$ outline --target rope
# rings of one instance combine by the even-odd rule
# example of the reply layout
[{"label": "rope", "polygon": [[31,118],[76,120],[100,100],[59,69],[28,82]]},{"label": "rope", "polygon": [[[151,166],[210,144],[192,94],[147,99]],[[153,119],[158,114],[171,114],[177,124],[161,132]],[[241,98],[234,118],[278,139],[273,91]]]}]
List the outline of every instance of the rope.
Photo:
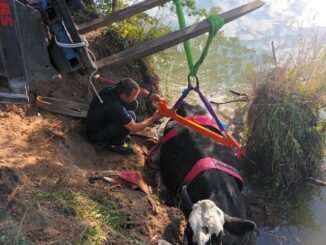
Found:
[{"label": "rope", "polygon": [[[208,21],[209,21],[211,25],[211,29],[204,49],[199,59],[196,63],[195,65],[194,65],[192,52],[190,42],[186,41],[183,43],[187,59],[190,72],[189,75],[193,77],[195,77],[197,74],[200,66],[203,62],[208,53],[209,48],[217,32],[224,24],[224,19],[221,17],[217,15],[213,15],[208,17]],[[177,17],[178,15],[179,24],[180,28],[184,28],[186,27],[186,23],[185,19],[184,14],[180,0],[173,0],[174,4],[175,2]]]},{"label": "rope", "polygon": [[[185,19],[184,14],[180,0],[173,0],[176,6],[176,10],[178,18],[179,23],[179,27],[182,29],[186,27],[187,26],[186,23]],[[188,63],[189,69],[190,70],[194,69],[193,68],[193,57],[190,42],[188,39],[187,41],[183,42],[184,47]]]},{"label": "rope", "polygon": [[57,40],[56,36],[54,36],[55,41],[58,46],[65,48],[77,48],[81,47],[88,46],[88,41],[87,43],[86,39],[83,39],[85,40],[79,43],[62,43]]},{"label": "rope", "polygon": [[200,66],[204,61],[208,53],[209,48],[215,36],[218,31],[224,24],[224,19],[221,17],[217,15],[213,15],[208,17],[208,21],[209,21],[211,25],[211,29],[205,46],[203,51],[199,59],[190,71],[190,76],[191,76],[195,77],[197,74]]},{"label": "rope", "polygon": [[[188,80],[188,88],[183,92],[181,96],[173,107],[175,111],[181,104],[184,98],[188,95],[189,91],[193,90],[198,93],[200,97],[206,108],[212,116],[220,128],[223,136],[226,137],[225,133],[226,127],[218,118],[215,113],[206,97],[201,93],[199,86],[199,80],[197,75],[199,68],[204,61],[208,53],[209,48],[217,32],[224,24],[224,19],[217,15],[213,15],[208,17],[208,21],[210,22],[211,27],[208,38],[203,51],[198,61],[193,66],[193,58],[191,50],[190,43],[184,42],[185,52],[187,57],[189,69]],[[180,28],[185,28],[186,24],[185,25],[184,14],[182,10],[182,6],[179,0],[173,0],[176,6],[176,10],[178,17]],[[191,82],[191,77],[194,77],[196,80],[196,84],[194,87]]]},{"label": "rope", "polygon": [[94,61],[95,69],[95,71],[91,73],[91,74],[89,78],[89,83],[98,99],[99,99],[100,103],[103,103],[103,101],[100,96],[95,87],[93,83],[93,78],[96,73],[98,70],[97,66],[95,64],[96,58],[92,51],[88,49],[89,44],[85,37],[84,39],[83,37],[83,41],[79,43],[71,43],[73,44],[67,43],[62,43],[57,40],[56,36],[54,36],[55,41],[58,46],[65,48],[77,48],[86,47],[88,57]]},{"label": "rope", "polygon": [[[86,46],[87,54],[93,61],[96,61],[96,58],[92,51],[88,49],[89,44],[87,40],[84,38],[83,37],[83,41],[79,43],[71,43],[73,44],[67,43],[62,43],[57,40],[56,36],[54,36],[55,41],[58,46],[65,48],[78,48]],[[90,75],[89,80],[90,85],[101,103],[103,103],[103,101],[100,96],[95,87],[93,83],[93,78],[98,69],[94,62],[95,67],[95,71]]]},{"label": "rope", "polygon": [[95,71],[90,75],[89,80],[90,85],[92,88],[95,94],[99,100],[102,105],[103,101],[100,96],[95,87],[93,83],[93,78],[97,71],[98,71],[98,67],[96,65],[96,58],[93,52],[89,49],[88,48],[88,42],[86,47],[87,51],[87,54],[89,57],[90,58],[94,61]]}]

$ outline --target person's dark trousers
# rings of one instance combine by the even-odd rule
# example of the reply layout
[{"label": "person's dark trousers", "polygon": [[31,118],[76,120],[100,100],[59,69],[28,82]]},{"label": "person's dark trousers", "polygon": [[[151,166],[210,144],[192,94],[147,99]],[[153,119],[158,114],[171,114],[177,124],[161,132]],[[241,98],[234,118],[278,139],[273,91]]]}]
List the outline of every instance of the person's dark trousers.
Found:
[{"label": "person's dark trousers", "polygon": [[[88,133],[89,139],[95,142],[106,142],[110,144],[117,145],[123,145],[125,142],[129,134],[129,131],[122,125],[121,125],[114,123],[110,123],[104,128],[94,133]],[[136,120],[136,116],[134,112],[135,111],[128,111],[128,112],[134,120]]]}]

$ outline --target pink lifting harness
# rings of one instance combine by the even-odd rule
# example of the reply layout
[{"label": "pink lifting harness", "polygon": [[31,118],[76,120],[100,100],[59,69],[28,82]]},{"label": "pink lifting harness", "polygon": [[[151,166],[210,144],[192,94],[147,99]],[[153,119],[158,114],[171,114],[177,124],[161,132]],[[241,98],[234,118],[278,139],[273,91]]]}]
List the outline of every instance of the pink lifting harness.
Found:
[{"label": "pink lifting harness", "polygon": [[224,163],[223,162],[213,158],[207,157],[206,157],[197,161],[196,163],[191,170],[187,175],[183,181],[181,187],[185,185],[189,185],[196,176],[202,172],[208,170],[214,169],[219,170],[226,173],[230,175],[236,180],[240,190],[240,192],[243,188],[243,180],[239,173],[236,169],[229,165]]},{"label": "pink lifting harness", "polygon": [[[243,180],[239,173],[235,168],[216,159],[208,157],[206,157],[197,161],[193,168],[192,168],[183,181],[181,187],[184,185],[189,185],[194,178],[200,173],[207,170],[214,169],[222,171],[232,176],[237,182],[241,191],[243,187]],[[160,139],[158,143],[152,148],[149,154],[149,161],[154,154],[159,152],[164,143],[181,133],[186,129],[180,125],[172,129]],[[187,119],[195,122],[203,126],[210,126],[215,128],[219,131],[219,128],[213,118],[205,115],[203,116],[199,116],[187,117]]]}]

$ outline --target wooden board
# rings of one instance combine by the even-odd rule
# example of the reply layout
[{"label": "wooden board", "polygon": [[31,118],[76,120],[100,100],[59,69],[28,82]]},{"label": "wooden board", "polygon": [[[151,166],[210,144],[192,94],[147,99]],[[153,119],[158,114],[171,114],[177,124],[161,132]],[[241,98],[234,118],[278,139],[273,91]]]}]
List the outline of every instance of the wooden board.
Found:
[{"label": "wooden board", "polygon": [[[161,51],[198,36],[210,31],[211,25],[207,19],[196,24],[190,26],[186,28],[173,32],[158,39],[149,41],[139,45],[120,52],[107,57],[100,60],[96,63],[98,68],[109,67],[109,66],[118,65],[129,61],[138,59]],[[241,6],[239,7],[223,13],[219,15],[223,18],[225,24],[230,22],[259,8],[263,6],[265,3],[259,0]]]},{"label": "wooden board", "polygon": [[130,17],[136,14],[141,13],[157,6],[165,4],[167,2],[172,1],[170,0],[148,0],[141,2],[126,8],[113,13],[90,21],[77,26],[77,29],[80,34],[84,34],[86,33],[97,29],[113,23]]}]

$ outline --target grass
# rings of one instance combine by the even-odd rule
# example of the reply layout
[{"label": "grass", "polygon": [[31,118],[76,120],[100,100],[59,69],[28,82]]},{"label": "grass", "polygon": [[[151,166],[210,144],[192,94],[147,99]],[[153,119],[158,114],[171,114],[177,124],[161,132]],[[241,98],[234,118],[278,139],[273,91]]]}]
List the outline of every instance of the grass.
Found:
[{"label": "grass", "polygon": [[3,209],[0,209],[0,244],[4,244],[25,245],[29,245],[30,243],[27,237],[22,234],[21,234],[19,226],[17,225]]},{"label": "grass", "polygon": [[110,227],[114,229],[120,229],[121,227],[122,218],[116,209],[113,203],[106,199],[106,197],[102,197],[102,201],[100,202],[95,201],[91,198],[83,194],[76,192],[68,191],[70,192],[50,192],[38,189],[34,191],[38,198],[54,201],[58,202],[58,209],[65,214],[70,215],[76,216],[84,221],[89,224],[85,229],[80,235],[78,239],[80,244],[100,244],[105,241]]},{"label": "grass", "polygon": [[[254,89],[253,100],[248,111],[246,141],[247,155],[257,163],[255,174],[262,177],[261,180],[265,183],[269,190],[273,190],[278,194],[287,192],[289,188],[303,181],[308,177],[317,176],[321,165],[325,148],[325,122],[319,119],[319,110],[326,105],[324,100],[326,93],[326,51],[322,49],[314,49],[309,46],[301,45],[297,51],[292,53],[284,63],[262,78],[263,82]],[[297,56],[293,56],[296,52]]]},{"label": "grass", "polygon": [[142,241],[136,238],[132,237],[128,239],[129,244],[136,245],[148,245],[148,243]]},{"label": "grass", "polygon": [[[9,227],[7,227],[6,231],[1,231],[0,234],[0,244],[5,244],[22,245],[27,245],[31,244],[28,239],[28,238],[21,234],[18,234],[18,228],[15,224],[11,223]],[[6,234],[2,234],[2,232],[6,232]]]}]

